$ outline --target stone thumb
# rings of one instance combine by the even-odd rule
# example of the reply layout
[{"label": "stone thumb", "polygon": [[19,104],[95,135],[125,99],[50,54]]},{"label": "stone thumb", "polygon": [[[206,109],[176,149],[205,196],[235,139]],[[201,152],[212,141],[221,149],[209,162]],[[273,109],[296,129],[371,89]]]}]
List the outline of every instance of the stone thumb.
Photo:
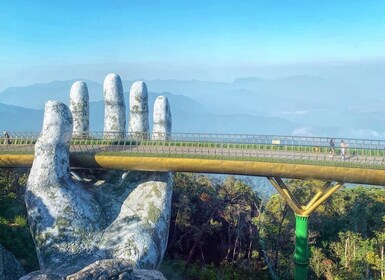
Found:
[{"label": "stone thumb", "polygon": [[[41,175],[45,178],[50,178],[51,183],[59,182],[57,180],[67,179],[69,176],[69,148],[72,134],[73,122],[71,113],[68,107],[63,103],[56,101],[48,101],[45,106],[43,126],[41,134],[35,146],[35,156],[31,171],[31,175],[29,181],[37,180],[39,183]],[[49,174],[49,177],[44,175]]]}]

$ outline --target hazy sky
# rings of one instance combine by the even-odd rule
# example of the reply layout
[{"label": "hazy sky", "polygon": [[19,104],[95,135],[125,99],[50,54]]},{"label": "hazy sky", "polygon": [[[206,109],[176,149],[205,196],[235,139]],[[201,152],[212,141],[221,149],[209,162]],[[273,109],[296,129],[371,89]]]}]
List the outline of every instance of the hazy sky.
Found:
[{"label": "hazy sky", "polygon": [[140,78],[211,79],[223,80],[245,75],[253,75],[255,69],[268,66],[307,64],[322,64],[385,59],[385,0],[358,1],[354,0],[304,0],[300,1],[284,0],[217,1],[183,0],[175,1],[147,0],[79,1],[68,0],[64,1],[14,0],[0,2],[0,90],[7,86],[58,79],[76,78],[80,77],[96,79],[111,71],[120,73],[124,79]]}]

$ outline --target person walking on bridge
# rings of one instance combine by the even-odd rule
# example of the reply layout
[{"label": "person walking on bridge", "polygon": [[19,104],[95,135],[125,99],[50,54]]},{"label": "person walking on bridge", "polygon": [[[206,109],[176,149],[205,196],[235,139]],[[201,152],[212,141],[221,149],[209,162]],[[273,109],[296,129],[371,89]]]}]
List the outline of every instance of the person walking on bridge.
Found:
[{"label": "person walking on bridge", "polygon": [[349,143],[347,143],[343,140],[341,140],[341,145],[340,143],[341,151],[341,160],[345,160],[346,159],[346,155],[348,144]]},{"label": "person walking on bridge", "polygon": [[10,137],[9,133],[6,131],[4,131],[4,134],[3,132],[5,140],[4,143],[7,144],[11,144]]},{"label": "person walking on bridge", "polygon": [[330,153],[329,151],[330,156],[334,156],[335,152],[335,145],[334,140],[332,137],[329,142],[330,148]]}]

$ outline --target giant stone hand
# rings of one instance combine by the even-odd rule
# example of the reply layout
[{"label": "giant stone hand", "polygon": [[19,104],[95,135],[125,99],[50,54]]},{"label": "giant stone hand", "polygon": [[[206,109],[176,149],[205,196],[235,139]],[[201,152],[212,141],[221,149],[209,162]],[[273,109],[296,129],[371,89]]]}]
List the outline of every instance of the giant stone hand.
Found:
[{"label": "giant stone hand", "polygon": [[[28,181],[25,198],[31,231],[36,244],[38,257],[41,269],[54,272],[59,270],[63,276],[76,272],[97,261],[113,259],[131,263],[133,267],[155,269],[161,262],[167,243],[172,191],[172,175],[168,173],[131,171],[122,176],[123,171],[109,171],[110,179],[91,186],[73,179],[70,173],[69,156],[69,148],[73,131],[73,119],[70,109],[62,103],[49,100],[46,104],[42,132],[35,146],[35,157]],[[123,93],[119,76],[110,75],[106,77],[104,90],[106,106],[105,135],[115,135],[123,132],[125,122],[122,105]],[[132,134],[148,135],[148,121],[147,90],[144,82],[136,82],[131,89],[130,108],[131,119],[129,129]],[[153,134],[155,138],[167,137],[171,130],[171,117],[168,102],[165,97],[160,97],[155,101]],[[76,99],[88,103],[88,92],[81,87],[79,92],[84,95]],[[78,126],[73,136],[82,134]],[[73,110],[74,115],[83,110]],[[78,115],[73,118],[79,119]]]}]

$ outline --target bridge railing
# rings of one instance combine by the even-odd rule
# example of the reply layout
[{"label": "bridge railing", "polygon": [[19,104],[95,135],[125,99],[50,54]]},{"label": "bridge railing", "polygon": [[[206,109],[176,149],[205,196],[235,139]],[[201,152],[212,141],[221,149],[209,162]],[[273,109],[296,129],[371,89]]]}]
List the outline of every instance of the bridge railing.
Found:
[{"label": "bridge railing", "polygon": [[[81,133],[77,132],[73,138],[74,140],[111,139],[119,140],[140,139],[144,140],[154,138],[158,139],[165,138],[175,141],[200,142],[233,143],[258,144],[293,145],[291,146],[316,146],[329,147],[330,137],[293,136],[273,135],[234,134],[202,133],[182,133],[162,134],[152,135],[148,133],[123,133],[111,131],[107,132],[87,132]],[[372,149],[377,148],[381,149],[385,148],[385,140],[362,139],[344,138],[333,138],[336,146],[343,140],[348,143],[350,147],[359,148],[368,148]],[[12,143],[20,143],[21,140],[37,139],[41,133],[37,132],[7,132],[8,136]],[[0,139],[0,143],[4,143],[7,138],[3,134]]]},{"label": "bridge railing", "polygon": [[[72,138],[71,153],[86,153],[90,154],[101,153],[107,154],[118,153],[122,155],[157,156],[188,157],[227,158],[287,161],[303,161],[344,162],[345,165],[350,163],[383,166],[385,158],[385,141],[381,140],[359,139],[343,139],[348,145],[345,157],[339,155],[341,149],[338,144],[343,140],[334,137],[335,149],[335,154],[330,153],[330,138],[322,137],[263,135],[239,134],[182,133],[162,134],[152,135],[145,133],[88,132],[81,135],[77,134]],[[0,139],[0,153],[4,154],[11,153],[34,154],[34,146],[40,133],[32,132],[9,132]]]}]

